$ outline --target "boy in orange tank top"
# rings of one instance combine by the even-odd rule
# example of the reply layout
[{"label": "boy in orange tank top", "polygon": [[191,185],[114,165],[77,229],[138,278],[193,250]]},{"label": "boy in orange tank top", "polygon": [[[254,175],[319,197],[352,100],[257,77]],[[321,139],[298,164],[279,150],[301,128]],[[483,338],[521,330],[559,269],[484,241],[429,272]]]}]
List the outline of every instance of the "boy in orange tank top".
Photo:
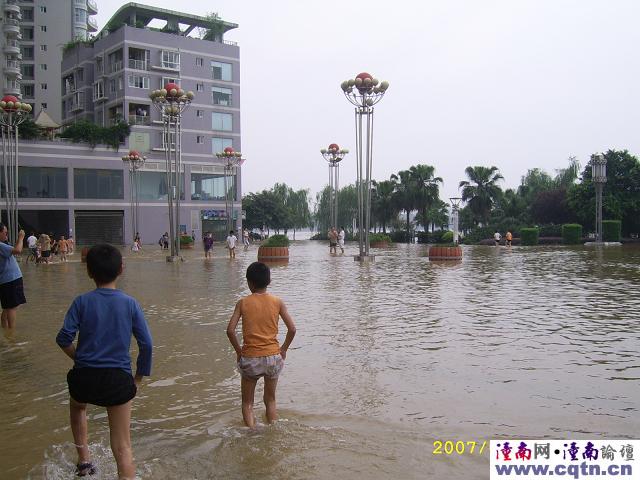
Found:
[{"label": "boy in orange tank top", "polygon": [[[288,348],[293,340],[296,332],[295,324],[284,303],[280,298],[266,292],[271,280],[269,266],[260,262],[254,262],[247,269],[246,276],[251,295],[244,297],[237,302],[227,328],[227,335],[237,355],[237,364],[241,377],[242,413],[245,425],[254,429],[256,423],[253,409],[255,388],[259,378],[264,376],[264,401],[266,409],[267,422],[271,423],[277,419],[275,394],[279,375],[284,365]],[[287,328],[287,332],[284,343],[280,346],[277,339],[279,317],[283,320]],[[241,347],[236,334],[236,328],[241,318],[243,343]]]}]

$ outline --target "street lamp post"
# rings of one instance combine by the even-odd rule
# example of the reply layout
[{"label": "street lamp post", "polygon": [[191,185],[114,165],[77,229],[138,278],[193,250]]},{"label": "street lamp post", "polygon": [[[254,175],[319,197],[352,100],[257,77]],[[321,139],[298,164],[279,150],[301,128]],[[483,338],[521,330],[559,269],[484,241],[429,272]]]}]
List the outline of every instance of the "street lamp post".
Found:
[{"label": "street lamp post", "polygon": [[171,256],[167,257],[167,261],[176,261],[180,256],[180,242],[179,238],[180,220],[180,201],[183,186],[181,148],[181,117],[183,112],[192,102],[194,95],[191,91],[185,92],[175,83],[167,83],[163,89],[155,90],[149,95],[154,105],[161,114],[163,123],[163,138],[167,179],[167,195],[171,249]]},{"label": "street lamp post", "polygon": [[596,194],[596,243],[602,243],[603,239],[602,224],[602,201],[603,187],[607,180],[606,173],[606,167],[607,161],[605,157],[602,153],[596,153],[591,156],[592,180],[595,186]]},{"label": "street lamp post", "polygon": [[18,171],[18,126],[25,121],[32,109],[31,105],[21,102],[13,95],[5,95],[0,102],[0,123],[2,142],[3,174],[5,186],[5,205],[7,217],[7,226],[10,242],[14,243],[17,239],[19,229],[18,210]]},{"label": "street lamp post", "polygon": [[124,163],[128,164],[129,170],[130,199],[131,209],[131,220],[132,234],[134,241],[139,229],[139,175],[138,171],[143,167],[146,160],[145,156],[141,155],[135,150],[131,150],[128,154],[122,157]]},{"label": "street lamp post", "polygon": [[236,181],[234,176],[236,172],[236,167],[240,166],[244,161],[241,152],[237,152],[231,147],[226,147],[223,152],[216,153],[217,158],[225,161],[224,166],[225,209],[225,213],[227,221],[226,226],[226,232],[227,234],[232,230],[236,230],[233,227],[233,206],[235,199],[236,191]]},{"label": "street lamp post", "polygon": [[462,199],[459,197],[450,197],[450,201],[452,206],[453,228],[453,240],[456,245],[458,244],[459,228],[459,209],[460,203]]},{"label": "street lamp post", "polygon": [[329,218],[330,228],[337,227],[338,219],[338,202],[339,180],[339,165],[341,161],[349,151],[346,149],[340,149],[338,145],[332,142],[327,149],[321,149],[320,151],[323,157],[329,164],[329,177],[330,197],[329,201],[330,213]]},{"label": "street lamp post", "polygon": [[358,209],[359,247],[359,254],[354,260],[365,262],[374,260],[374,257],[369,255],[369,238],[371,207],[371,185],[373,134],[373,121],[374,105],[380,101],[388,88],[389,83],[385,81],[381,82],[364,71],[352,79],[346,80],[341,83],[341,88],[346,97],[355,107],[356,151]]}]

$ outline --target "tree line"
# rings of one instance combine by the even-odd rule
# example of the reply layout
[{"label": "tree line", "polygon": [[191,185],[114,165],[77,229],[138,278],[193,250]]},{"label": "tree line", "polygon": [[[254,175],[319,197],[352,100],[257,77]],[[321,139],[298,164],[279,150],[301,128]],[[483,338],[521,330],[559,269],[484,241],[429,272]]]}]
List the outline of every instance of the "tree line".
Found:
[{"label": "tree line", "polygon": [[[595,230],[595,189],[591,175],[591,165],[586,165],[582,170],[578,161],[571,156],[566,167],[559,169],[552,175],[539,168],[528,169],[517,188],[503,190],[500,184],[504,178],[497,167],[469,166],[465,170],[466,179],[458,183],[463,205],[460,211],[460,227],[469,242],[490,238],[495,230],[503,232],[510,231],[517,235],[523,227],[539,226],[558,237],[561,224],[580,223],[586,231]],[[441,177],[436,176],[435,166],[419,164],[391,175],[388,180],[372,181],[371,192],[372,203],[371,220],[372,229],[383,233],[392,232],[396,241],[413,239],[416,229],[426,232],[444,232],[449,226],[449,203],[440,198]],[[246,195],[243,200],[243,207],[247,213],[247,225],[251,228],[266,228],[278,231],[311,227],[325,233],[329,227],[329,186],[317,193],[313,207],[309,205],[309,190],[294,191],[285,184],[276,184],[272,189]],[[607,162],[607,180],[603,192],[603,219],[621,220],[623,236],[640,232],[640,161],[626,150],[608,150],[605,155]],[[357,216],[357,189],[355,183],[345,186],[338,191],[338,227],[343,226],[352,236],[354,220]]]}]

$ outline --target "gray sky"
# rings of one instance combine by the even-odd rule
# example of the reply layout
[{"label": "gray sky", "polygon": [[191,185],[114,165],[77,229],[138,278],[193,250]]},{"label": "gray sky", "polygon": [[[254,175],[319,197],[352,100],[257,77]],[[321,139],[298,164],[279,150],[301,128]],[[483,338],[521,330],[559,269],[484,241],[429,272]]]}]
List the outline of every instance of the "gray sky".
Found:
[{"label": "gray sky", "polygon": [[[173,0],[149,0],[141,3],[202,15],[215,10],[223,19],[240,24],[225,38],[239,42],[241,55],[242,125],[243,155],[248,159],[243,168],[243,192],[248,192],[270,187],[279,180],[295,188],[310,188],[312,196],[328,182],[327,167],[318,150],[333,142],[353,151],[342,163],[341,184],[352,183],[356,177],[353,109],[339,89],[340,82],[365,70],[391,85],[375,112],[373,178],[384,181],[391,174],[419,163],[433,164],[445,183],[440,194],[444,200],[459,193],[457,186],[467,165],[496,165],[505,177],[504,188],[517,186],[528,168],[540,167],[551,173],[567,165],[569,155],[576,155],[584,167],[592,151],[627,148],[634,154],[640,151],[639,64],[638,59],[640,3],[635,0],[448,0],[347,2],[334,0],[227,0],[180,3]],[[99,0],[98,22],[101,28],[124,1]]]}]

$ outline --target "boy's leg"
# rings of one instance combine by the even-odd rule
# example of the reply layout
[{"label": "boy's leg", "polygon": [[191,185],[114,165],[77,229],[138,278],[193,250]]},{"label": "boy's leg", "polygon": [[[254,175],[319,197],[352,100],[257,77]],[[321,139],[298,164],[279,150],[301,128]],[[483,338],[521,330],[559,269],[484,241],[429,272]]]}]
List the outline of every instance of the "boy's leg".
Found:
[{"label": "boy's leg", "polygon": [[72,398],[70,396],[70,423],[76,449],[78,456],[78,464],[86,463],[90,462],[90,455],[88,447],[88,431],[86,410],[87,404],[77,402]]},{"label": "boy's leg", "polygon": [[135,467],[132,454],[130,434],[130,426],[132,401],[129,402],[119,405],[107,407],[109,423],[111,448],[115,458],[117,465],[119,479],[135,479]]},{"label": "boy's leg", "polygon": [[267,423],[273,423],[277,419],[276,402],[276,396],[277,378],[271,379],[265,378],[264,393],[264,397],[263,397],[266,409]]},{"label": "boy's leg", "polygon": [[255,418],[253,410],[255,388],[258,381],[242,376],[241,383],[242,407],[242,414],[245,425],[251,428],[255,428]]},{"label": "boy's leg", "polygon": [[17,307],[9,309],[3,309],[1,316],[1,323],[3,328],[7,328],[11,329],[15,328],[15,326],[17,315]]}]

